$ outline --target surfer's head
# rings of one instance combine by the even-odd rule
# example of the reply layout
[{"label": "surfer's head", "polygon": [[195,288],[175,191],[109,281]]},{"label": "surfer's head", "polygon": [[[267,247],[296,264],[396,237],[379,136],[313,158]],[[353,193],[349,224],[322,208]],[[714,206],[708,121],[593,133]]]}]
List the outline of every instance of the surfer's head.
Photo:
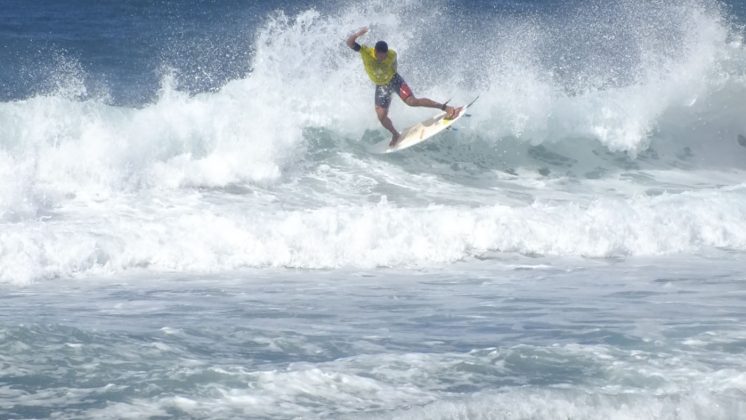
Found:
[{"label": "surfer's head", "polygon": [[383,61],[387,56],[388,50],[388,46],[386,42],[384,41],[378,41],[375,45],[375,50],[376,56],[379,61]]}]

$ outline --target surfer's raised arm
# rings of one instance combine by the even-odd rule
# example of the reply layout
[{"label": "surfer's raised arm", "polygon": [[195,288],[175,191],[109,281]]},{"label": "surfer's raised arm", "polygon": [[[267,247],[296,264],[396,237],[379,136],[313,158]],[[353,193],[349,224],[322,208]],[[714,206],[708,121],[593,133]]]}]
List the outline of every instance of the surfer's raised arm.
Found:
[{"label": "surfer's raised arm", "polygon": [[357,42],[356,43],[357,38],[363,35],[368,32],[368,28],[367,27],[363,27],[348,37],[346,43],[348,46],[350,48],[357,51],[360,48],[356,48]]}]

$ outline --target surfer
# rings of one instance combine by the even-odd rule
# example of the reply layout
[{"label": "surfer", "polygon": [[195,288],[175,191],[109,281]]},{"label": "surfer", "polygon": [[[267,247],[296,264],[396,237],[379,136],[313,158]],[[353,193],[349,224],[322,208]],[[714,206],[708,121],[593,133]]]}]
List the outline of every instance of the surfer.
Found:
[{"label": "surfer", "polygon": [[388,110],[393,92],[397,92],[400,97],[408,106],[436,108],[445,111],[447,119],[456,118],[461,108],[455,108],[444,103],[439,103],[427,98],[418,98],[414,96],[410,88],[404,80],[397,72],[397,54],[393,49],[389,49],[386,41],[378,41],[373,49],[366,45],[361,45],[356,42],[357,38],[368,32],[368,28],[364,27],[348,37],[346,44],[352,49],[360,53],[366,72],[376,86],[375,93],[375,108],[379,121],[392,135],[390,146],[396,145],[399,135],[388,115]]}]

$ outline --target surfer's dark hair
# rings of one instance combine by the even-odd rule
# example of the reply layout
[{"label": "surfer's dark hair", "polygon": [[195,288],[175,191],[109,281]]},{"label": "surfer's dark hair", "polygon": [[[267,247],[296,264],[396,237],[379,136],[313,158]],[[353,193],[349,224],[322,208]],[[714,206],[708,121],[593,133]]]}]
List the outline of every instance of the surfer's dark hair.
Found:
[{"label": "surfer's dark hair", "polygon": [[386,42],[384,41],[378,41],[375,45],[375,51],[384,53],[388,52],[388,46]]}]

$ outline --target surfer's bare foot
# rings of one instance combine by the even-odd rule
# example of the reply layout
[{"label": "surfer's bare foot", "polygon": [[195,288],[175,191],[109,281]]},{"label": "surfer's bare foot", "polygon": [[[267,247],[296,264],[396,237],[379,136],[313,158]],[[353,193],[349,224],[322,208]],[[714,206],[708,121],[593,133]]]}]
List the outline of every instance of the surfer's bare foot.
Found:
[{"label": "surfer's bare foot", "polygon": [[397,133],[392,135],[392,138],[389,144],[390,147],[393,147],[398,143],[400,135],[401,134]]},{"label": "surfer's bare foot", "polygon": [[453,119],[457,117],[460,113],[463,107],[455,108],[447,105],[445,110],[446,114],[445,119]]}]

